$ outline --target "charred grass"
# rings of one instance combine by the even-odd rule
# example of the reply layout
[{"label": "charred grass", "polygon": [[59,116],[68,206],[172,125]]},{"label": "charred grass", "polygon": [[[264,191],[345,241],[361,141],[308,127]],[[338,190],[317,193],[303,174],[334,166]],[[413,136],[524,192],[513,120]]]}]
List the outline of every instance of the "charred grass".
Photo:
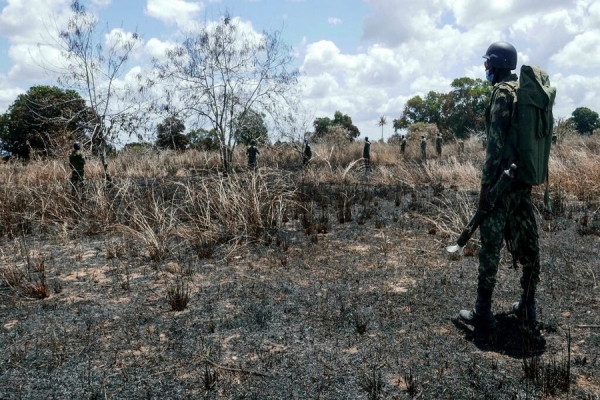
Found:
[{"label": "charred grass", "polygon": [[[373,145],[372,171],[338,166],[315,145],[315,164],[305,171],[262,166],[256,173],[241,170],[226,177],[210,166],[211,155],[198,156],[195,162],[177,154],[167,163],[173,174],[161,177],[162,169],[146,159],[141,167],[153,172],[151,177],[132,177],[137,169],[124,161],[114,162],[128,171],[108,187],[94,177],[93,165],[83,198],[72,198],[59,167],[45,164],[45,178],[18,175],[30,173],[26,166],[7,165],[11,172],[0,190],[2,213],[0,268],[0,397],[8,399],[66,398],[373,399],[598,399],[600,395],[599,237],[597,155],[576,153],[588,166],[580,166],[568,157],[579,148],[576,142],[568,149],[554,148],[552,165],[563,174],[552,179],[554,213],[544,214],[541,189],[534,192],[540,234],[542,274],[538,297],[539,325],[525,328],[507,311],[519,295],[519,272],[512,269],[510,255],[503,251],[493,307],[499,327],[493,332],[477,332],[455,320],[459,309],[472,307],[476,289],[478,238],[472,239],[463,257],[449,257],[443,249],[456,238],[476,206],[478,146],[467,142],[468,155],[454,153],[450,147],[444,157],[423,163]],[[44,286],[44,297],[32,288]]]}]

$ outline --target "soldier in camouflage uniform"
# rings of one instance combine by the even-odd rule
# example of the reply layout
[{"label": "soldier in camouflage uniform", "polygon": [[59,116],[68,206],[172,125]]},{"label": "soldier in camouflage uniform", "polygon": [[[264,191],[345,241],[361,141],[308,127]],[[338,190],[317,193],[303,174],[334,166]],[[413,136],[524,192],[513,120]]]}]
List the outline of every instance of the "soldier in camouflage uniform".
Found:
[{"label": "soldier in camouflage uniform", "polygon": [[532,202],[531,193],[532,187],[515,179],[505,194],[494,204],[490,204],[487,197],[490,189],[515,157],[515,146],[508,142],[515,139],[510,136],[511,119],[518,81],[517,76],[511,72],[517,66],[517,52],[513,46],[505,42],[496,42],[491,45],[484,56],[487,78],[494,86],[489,105],[485,115],[487,145],[485,162],[483,168],[479,204],[480,209],[489,213],[480,225],[481,245],[479,260],[477,298],[473,310],[460,310],[459,317],[463,322],[485,329],[493,329],[497,323],[491,310],[492,298],[503,240],[505,238],[513,255],[523,268],[520,283],[522,291],[520,301],[513,304],[512,311],[530,326],[534,326],[536,321],[535,302],[535,293],[540,273],[538,232]]},{"label": "soldier in camouflage uniform", "polygon": [[370,149],[371,143],[368,138],[369,137],[365,137],[365,141],[363,149],[363,158],[365,162],[365,165],[366,169],[370,169]]},{"label": "soldier in camouflage uniform", "polygon": [[405,135],[402,135],[401,140],[401,153],[405,153],[406,147],[406,143],[407,141]]},{"label": "soldier in camouflage uniform", "polygon": [[253,140],[250,144],[246,151],[248,159],[248,167],[254,169],[258,168],[257,167],[257,157],[256,159],[257,154],[261,154],[256,146],[256,142]]},{"label": "soldier in camouflage uniform", "polygon": [[443,140],[441,134],[438,134],[436,138],[436,152],[438,157],[441,156],[442,152],[442,146]]},{"label": "soldier in camouflage uniform", "polygon": [[427,141],[425,136],[423,135],[421,139],[420,147],[421,149],[421,154],[422,160],[426,160],[426,155]]},{"label": "soldier in camouflage uniform", "polygon": [[73,145],[73,150],[69,156],[69,163],[71,171],[70,181],[72,185],[74,194],[79,193],[83,184],[85,177],[85,173],[84,169],[86,161],[81,151],[81,146],[79,142],[75,142]]},{"label": "soldier in camouflage uniform", "polygon": [[307,139],[304,142],[304,146],[302,162],[303,167],[307,166],[310,161],[312,157],[312,152],[311,147]]}]

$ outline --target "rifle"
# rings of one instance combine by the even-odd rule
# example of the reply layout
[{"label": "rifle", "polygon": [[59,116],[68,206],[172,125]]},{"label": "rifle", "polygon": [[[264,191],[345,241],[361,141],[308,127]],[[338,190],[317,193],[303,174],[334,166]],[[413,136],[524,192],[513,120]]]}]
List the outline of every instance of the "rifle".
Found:
[{"label": "rifle", "polygon": [[[452,253],[460,252],[461,254],[464,247],[478,228],[487,215],[489,211],[478,208],[466,226],[463,230],[456,243],[457,244],[446,247],[447,252]],[[488,200],[493,207],[501,196],[506,190],[513,180],[517,167],[513,162],[508,169],[504,171],[496,183],[489,192],[488,196]]]}]

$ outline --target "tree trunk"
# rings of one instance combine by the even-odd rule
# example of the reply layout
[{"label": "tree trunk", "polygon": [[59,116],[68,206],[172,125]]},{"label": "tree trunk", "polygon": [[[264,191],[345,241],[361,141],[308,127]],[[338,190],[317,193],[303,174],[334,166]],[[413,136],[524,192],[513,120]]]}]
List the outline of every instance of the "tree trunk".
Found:
[{"label": "tree trunk", "polygon": [[108,164],[106,152],[106,148],[107,146],[104,137],[101,141],[102,150],[101,153],[101,160],[103,168],[106,183],[112,183],[112,178],[108,170]]}]

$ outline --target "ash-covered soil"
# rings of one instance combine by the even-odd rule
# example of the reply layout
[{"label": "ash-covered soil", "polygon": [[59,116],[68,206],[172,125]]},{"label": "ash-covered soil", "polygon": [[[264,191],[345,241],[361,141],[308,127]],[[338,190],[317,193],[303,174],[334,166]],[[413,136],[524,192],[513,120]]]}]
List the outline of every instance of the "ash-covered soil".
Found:
[{"label": "ash-covered soil", "polygon": [[[167,239],[169,251],[164,259],[153,262],[144,243],[125,234],[97,237],[59,230],[32,236],[2,240],[0,264],[6,281],[0,285],[0,399],[307,399],[600,399],[600,293],[600,238],[594,226],[594,208],[567,204],[553,216],[539,218],[542,270],[538,293],[539,329],[525,330],[508,311],[519,296],[519,271],[513,270],[509,253],[503,254],[493,306],[499,328],[490,334],[474,332],[454,319],[460,309],[474,306],[477,270],[477,234],[463,257],[451,257],[444,251],[459,232],[446,226],[444,213],[459,195],[448,188],[360,188],[345,213],[340,214],[335,202],[314,202],[309,214],[293,211],[283,230],[266,234],[262,242],[249,245],[231,242],[207,249],[192,248]],[[42,268],[50,294],[41,301],[25,294],[19,285],[8,286],[5,278],[16,271],[30,270],[21,282],[39,282]],[[184,311],[173,311],[171,303],[181,293],[190,295]],[[344,215],[352,220],[340,224]]]}]

